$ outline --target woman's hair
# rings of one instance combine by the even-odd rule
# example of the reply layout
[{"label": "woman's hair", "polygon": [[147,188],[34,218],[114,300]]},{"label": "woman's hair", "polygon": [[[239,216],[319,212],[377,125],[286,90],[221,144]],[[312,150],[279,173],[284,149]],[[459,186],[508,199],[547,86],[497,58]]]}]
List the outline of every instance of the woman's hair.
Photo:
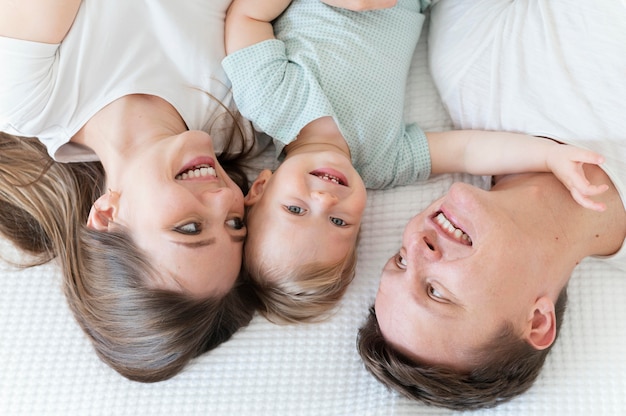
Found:
[{"label": "woman's hair", "polygon": [[264,262],[263,244],[256,244],[257,250],[253,250],[247,245],[244,251],[244,268],[260,303],[259,312],[273,323],[284,324],[310,322],[319,322],[329,317],[334,308],[346,291],[355,274],[357,255],[357,243],[355,243],[345,257],[338,262],[331,264],[325,264],[321,262],[314,262],[291,267]]},{"label": "woman's hair", "polygon": [[[252,318],[256,305],[254,293],[240,278],[228,294],[221,297],[198,299],[182,293],[155,288],[153,283],[158,274],[147,255],[134,244],[130,235],[122,231],[100,232],[87,228],[86,223],[91,205],[104,189],[104,171],[100,163],[56,163],[48,155],[46,149],[37,139],[16,137],[0,132],[0,231],[19,248],[32,256],[21,265],[26,267],[42,264],[56,257],[62,270],[64,292],[74,316],[91,341],[101,359],[125,377],[136,381],[153,382],[167,379],[175,375],[193,358],[227,340],[238,329],[248,324]],[[238,155],[227,150],[218,158],[229,174],[246,192],[248,183],[243,171],[235,169]],[[239,153],[245,149],[241,143]]]},{"label": "woman's hair", "polygon": [[[358,350],[368,371],[382,383],[409,398],[431,405],[457,410],[472,410],[491,407],[507,401],[528,390],[536,379],[552,346],[543,350],[536,350],[517,334],[512,324],[506,324],[497,336],[484,345],[476,354],[479,365],[469,372],[462,372],[449,368],[410,360],[393,349],[384,339],[376,318],[375,311],[372,307],[366,324],[360,329],[357,342]],[[567,303],[567,287],[561,291],[555,307],[556,319],[556,333],[558,337]]]}]

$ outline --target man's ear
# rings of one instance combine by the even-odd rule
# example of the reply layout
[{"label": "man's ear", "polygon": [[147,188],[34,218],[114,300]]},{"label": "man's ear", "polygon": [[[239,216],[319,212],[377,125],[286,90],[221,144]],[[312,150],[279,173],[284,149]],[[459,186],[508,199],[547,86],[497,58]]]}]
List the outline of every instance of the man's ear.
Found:
[{"label": "man's ear", "polygon": [[87,226],[92,229],[99,231],[109,231],[111,226],[112,226],[119,206],[119,193],[110,191],[105,194],[101,195],[93,204],[90,210],[87,222]]},{"label": "man's ear", "polygon": [[266,185],[268,181],[272,175],[272,171],[265,169],[260,172],[258,176],[253,183],[248,193],[244,199],[244,204],[247,206],[251,206],[257,203],[262,196]]},{"label": "man's ear", "polygon": [[533,306],[532,313],[528,322],[526,341],[533,347],[538,350],[542,350],[551,346],[556,337],[556,318],[554,306],[554,302],[547,297],[542,297],[537,300]]}]

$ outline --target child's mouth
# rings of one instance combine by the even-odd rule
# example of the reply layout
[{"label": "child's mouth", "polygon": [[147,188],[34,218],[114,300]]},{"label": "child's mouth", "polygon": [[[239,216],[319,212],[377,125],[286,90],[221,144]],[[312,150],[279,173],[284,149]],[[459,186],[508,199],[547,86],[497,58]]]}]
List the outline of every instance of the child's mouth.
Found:
[{"label": "child's mouth", "polygon": [[326,181],[339,185],[344,186],[348,186],[348,182],[344,175],[337,171],[333,169],[327,168],[323,168],[310,172],[310,174],[319,178]]}]

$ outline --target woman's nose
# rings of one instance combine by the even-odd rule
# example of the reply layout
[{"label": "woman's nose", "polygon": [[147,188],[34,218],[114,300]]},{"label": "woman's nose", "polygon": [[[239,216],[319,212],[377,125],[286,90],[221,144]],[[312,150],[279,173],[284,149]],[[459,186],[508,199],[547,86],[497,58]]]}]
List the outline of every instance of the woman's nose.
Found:
[{"label": "woman's nose", "polygon": [[[221,188],[213,190],[206,191],[202,194],[203,204],[207,207],[216,215],[228,215],[229,212],[233,210],[233,206],[237,203],[237,196],[233,190],[229,188]],[[241,206],[241,211],[243,211],[243,199],[239,198]]]}]

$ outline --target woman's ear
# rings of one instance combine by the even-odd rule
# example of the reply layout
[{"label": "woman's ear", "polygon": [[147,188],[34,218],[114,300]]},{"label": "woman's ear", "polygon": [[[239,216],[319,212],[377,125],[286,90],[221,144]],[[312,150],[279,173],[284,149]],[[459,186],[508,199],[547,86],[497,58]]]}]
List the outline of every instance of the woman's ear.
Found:
[{"label": "woman's ear", "polygon": [[105,194],[100,196],[93,204],[90,210],[87,222],[87,227],[99,231],[109,231],[112,224],[113,224],[119,205],[119,193],[110,191]]},{"label": "woman's ear", "polygon": [[260,172],[258,176],[253,183],[248,193],[244,199],[244,204],[247,206],[251,206],[257,203],[262,196],[266,185],[268,181],[272,175],[272,171],[265,169]]},{"label": "woman's ear", "polygon": [[556,318],[553,301],[547,297],[542,297],[537,300],[533,306],[532,315],[529,320],[526,337],[526,341],[533,347],[538,350],[542,350],[551,346],[556,337]]}]

